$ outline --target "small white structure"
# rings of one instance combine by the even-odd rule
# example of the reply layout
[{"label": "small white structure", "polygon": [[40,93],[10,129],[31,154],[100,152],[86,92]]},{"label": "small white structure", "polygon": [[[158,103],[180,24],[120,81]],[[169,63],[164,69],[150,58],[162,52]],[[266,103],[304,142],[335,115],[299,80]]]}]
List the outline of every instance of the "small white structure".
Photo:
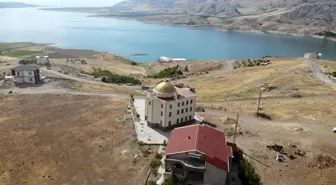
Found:
[{"label": "small white structure", "polygon": [[145,100],[145,119],[149,127],[159,128],[165,131],[176,127],[184,125],[189,122],[194,120],[196,100],[196,94],[195,89],[191,88],[180,88],[176,87],[167,81],[162,81],[164,82],[159,83],[155,88],[147,92],[147,96]]},{"label": "small white structure", "polygon": [[49,61],[48,56],[36,56],[37,64],[45,64],[49,63]]},{"label": "small white structure", "polygon": [[312,52],[314,53],[306,53],[304,54],[304,58],[309,59],[320,59],[322,57],[322,53]]},{"label": "small white structure", "polygon": [[184,58],[171,58],[163,56],[161,57],[159,57],[158,61],[163,63],[174,62],[183,62],[188,61]]},{"label": "small white structure", "polygon": [[36,65],[21,65],[11,69],[12,73],[12,76],[14,76],[14,79],[15,83],[25,83],[36,84],[40,82],[41,81],[40,72],[40,66]]}]

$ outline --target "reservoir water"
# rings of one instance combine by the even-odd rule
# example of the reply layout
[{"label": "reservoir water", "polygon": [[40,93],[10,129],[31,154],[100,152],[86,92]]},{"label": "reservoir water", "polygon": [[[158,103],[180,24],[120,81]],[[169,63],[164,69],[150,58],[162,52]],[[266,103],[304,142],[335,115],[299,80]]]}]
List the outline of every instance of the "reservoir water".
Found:
[{"label": "reservoir water", "polygon": [[[219,31],[212,29],[194,29],[182,27],[168,26],[164,26],[153,24],[148,24],[132,20],[121,20],[112,18],[88,17],[88,14],[65,12],[45,11],[32,8],[25,8],[21,9],[0,9],[0,42],[21,42],[26,41],[42,43],[55,43],[58,47],[78,49],[92,49],[111,53],[135,60],[139,62],[144,62],[156,59],[161,56],[178,57],[186,58],[190,60],[207,60],[256,58],[266,56],[298,57],[302,57],[305,52],[319,52],[323,53],[323,59],[336,60],[336,42],[320,39],[308,37],[300,37],[254,33],[227,32]],[[133,56],[134,53],[147,53],[151,55]]]}]

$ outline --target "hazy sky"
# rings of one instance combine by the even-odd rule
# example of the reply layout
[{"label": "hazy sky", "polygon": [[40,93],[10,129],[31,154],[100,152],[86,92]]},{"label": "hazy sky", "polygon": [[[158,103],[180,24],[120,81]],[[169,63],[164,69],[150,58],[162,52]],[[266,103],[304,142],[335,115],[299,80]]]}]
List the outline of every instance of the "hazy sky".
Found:
[{"label": "hazy sky", "polygon": [[60,6],[58,7],[67,6],[82,6],[80,7],[87,6],[111,6],[114,4],[124,0],[0,0],[0,2],[21,2],[35,4],[39,5],[52,6]]}]

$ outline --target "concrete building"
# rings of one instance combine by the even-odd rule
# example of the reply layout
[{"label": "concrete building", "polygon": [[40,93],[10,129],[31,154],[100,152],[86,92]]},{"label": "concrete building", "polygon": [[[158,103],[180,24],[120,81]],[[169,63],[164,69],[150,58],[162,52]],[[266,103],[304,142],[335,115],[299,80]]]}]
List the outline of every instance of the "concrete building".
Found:
[{"label": "concrete building", "polygon": [[25,83],[36,84],[40,82],[41,80],[40,70],[40,66],[36,65],[21,65],[11,69],[12,72],[12,76],[14,76],[14,79],[15,83]]},{"label": "concrete building", "polygon": [[159,128],[165,131],[176,127],[184,125],[194,120],[196,99],[196,94],[195,89],[191,88],[182,87],[180,88],[176,87],[169,82],[165,81],[160,83],[153,89],[147,91],[147,95],[145,101],[145,119],[150,127]]},{"label": "concrete building", "polygon": [[36,56],[37,64],[41,64],[44,65],[48,63],[49,63],[49,59],[48,56]]},{"label": "concrete building", "polygon": [[163,178],[173,175],[179,179],[187,182],[187,184],[208,185],[225,185],[229,180],[230,175],[229,174],[231,167],[233,154],[231,147],[227,145],[226,139],[224,133],[214,128],[207,125],[200,125],[198,124],[174,129],[169,140],[168,145],[165,151],[165,172]]},{"label": "concrete building", "polygon": [[171,58],[163,56],[161,57],[159,57],[158,61],[163,63],[174,62],[184,62],[188,60],[184,58]]}]

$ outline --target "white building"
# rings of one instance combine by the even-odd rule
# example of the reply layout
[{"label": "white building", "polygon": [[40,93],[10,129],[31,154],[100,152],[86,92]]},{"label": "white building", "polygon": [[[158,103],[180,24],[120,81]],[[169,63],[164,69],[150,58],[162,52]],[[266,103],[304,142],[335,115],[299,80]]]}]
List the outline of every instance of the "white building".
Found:
[{"label": "white building", "polygon": [[184,58],[171,58],[163,56],[161,57],[159,57],[158,61],[163,63],[174,62],[183,62],[188,61]]},{"label": "white building", "polygon": [[11,69],[12,73],[12,76],[14,76],[14,79],[15,83],[27,83],[36,84],[40,82],[41,81],[40,70],[40,66],[36,65],[21,65]]},{"label": "white building", "polygon": [[195,108],[196,100],[196,91],[192,88],[180,88],[176,87],[169,82],[165,81],[160,83],[153,89],[149,91],[146,98],[145,115],[145,119],[150,127],[154,127],[159,128],[163,130],[167,130],[173,128],[184,125],[191,121],[194,121]]},{"label": "white building", "polygon": [[44,64],[42,65],[49,63],[49,61],[48,56],[36,56],[37,64]]}]

